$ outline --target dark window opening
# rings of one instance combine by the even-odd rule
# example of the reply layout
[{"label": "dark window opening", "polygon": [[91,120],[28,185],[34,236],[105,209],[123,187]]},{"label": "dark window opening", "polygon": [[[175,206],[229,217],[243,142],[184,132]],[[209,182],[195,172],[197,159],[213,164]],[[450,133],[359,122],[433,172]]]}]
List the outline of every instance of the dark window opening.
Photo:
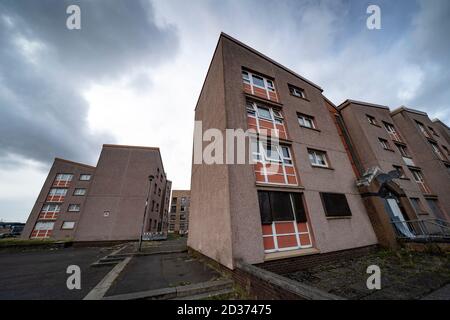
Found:
[{"label": "dark window opening", "polygon": [[275,221],[291,221],[295,220],[298,222],[307,222],[306,212],[301,194],[297,193],[278,192],[258,191],[259,204],[262,224],[270,224]]},{"label": "dark window opening", "polygon": [[333,193],[320,193],[322,200],[326,217],[343,217],[352,215],[346,198],[345,194]]}]

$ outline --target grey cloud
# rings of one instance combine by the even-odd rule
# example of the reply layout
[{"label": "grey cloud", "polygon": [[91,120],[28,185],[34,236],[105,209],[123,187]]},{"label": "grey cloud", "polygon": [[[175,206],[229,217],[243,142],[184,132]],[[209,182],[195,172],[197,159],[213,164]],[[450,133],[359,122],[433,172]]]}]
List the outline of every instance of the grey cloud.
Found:
[{"label": "grey cloud", "polygon": [[[118,0],[74,1],[45,0],[37,1],[28,0],[14,1],[6,1],[0,2],[0,161],[7,158],[7,154],[15,154],[42,162],[47,163],[55,156],[65,157],[78,161],[94,162],[101,144],[114,142],[114,138],[106,134],[91,133],[88,126],[87,118],[89,106],[81,93],[90,84],[97,81],[110,81],[134,73],[138,74],[145,68],[166,62],[178,51],[178,37],[175,29],[170,26],[159,27],[154,21],[153,10],[150,2]],[[78,4],[81,9],[81,30],[67,30],[66,25],[66,7],[71,4]],[[138,90],[142,88],[142,83],[130,82],[130,86],[136,84]]]}]

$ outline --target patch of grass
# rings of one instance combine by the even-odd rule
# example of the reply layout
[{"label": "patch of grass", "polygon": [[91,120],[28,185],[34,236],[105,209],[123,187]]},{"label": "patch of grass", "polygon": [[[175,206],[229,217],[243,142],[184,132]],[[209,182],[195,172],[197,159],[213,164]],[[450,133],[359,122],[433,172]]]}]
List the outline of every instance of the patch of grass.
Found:
[{"label": "patch of grass", "polygon": [[0,239],[0,247],[5,247],[26,246],[32,246],[39,245],[52,244],[58,242],[58,243],[65,242],[70,242],[71,240],[58,241],[51,239],[25,239],[11,238],[7,238],[5,239]]}]

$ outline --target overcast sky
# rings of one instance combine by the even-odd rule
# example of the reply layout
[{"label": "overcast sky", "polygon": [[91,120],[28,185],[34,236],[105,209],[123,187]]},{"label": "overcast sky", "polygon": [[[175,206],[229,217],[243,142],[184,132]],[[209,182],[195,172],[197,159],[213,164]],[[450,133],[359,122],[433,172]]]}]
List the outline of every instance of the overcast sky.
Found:
[{"label": "overcast sky", "polygon": [[[424,111],[450,124],[450,0],[397,1],[332,0],[326,1],[284,1],[238,0],[232,1],[112,0],[72,1],[52,0],[0,0],[0,220],[26,221],[54,158],[59,157],[95,165],[103,142],[160,147],[166,171],[174,189],[189,188],[192,146],[194,108],[220,32],[224,31],[281,63],[321,86],[325,95],[337,104],[348,98],[386,105],[392,108],[404,105]],[[66,25],[66,9],[71,3],[81,6],[81,30],[67,30]],[[366,29],[367,6],[375,3],[381,7],[381,30]]]}]

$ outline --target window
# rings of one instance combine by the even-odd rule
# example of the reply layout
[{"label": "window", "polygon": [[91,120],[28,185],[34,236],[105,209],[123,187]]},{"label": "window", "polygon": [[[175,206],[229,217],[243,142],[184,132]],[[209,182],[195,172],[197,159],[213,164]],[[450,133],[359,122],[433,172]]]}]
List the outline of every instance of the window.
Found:
[{"label": "window", "polygon": [[298,114],[298,119],[300,126],[310,128],[315,128],[314,118],[310,116],[302,114]]},{"label": "window", "polygon": [[152,202],[151,210],[153,213],[155,206],[155,202],[153,199]]},{"label": "window", "polygon": [[419,186],[422,192],[427,194],[432,193],[425,182],[425,180],[421,171],[416,169],[410,169],[415,181]]},{"label": "window", "polygon": [[261,118],[269,120],[272,120],[272,116],[270,110],[270,109],[258,106],[257,107],[258,116]]},{"label": "window", "polygon": [[154,189],[153,190],[155,195],[157,191],[157,185],[155,182],[154,187]]},{"label": "window", "polygon": [[67,189],[59,188],[54,188],[50,189],[49,195],[52,196],[65,196],[67,192]]},{"label": "window", "polygon": [[78,204],[69,204],[68,209],[69,212],[79,212],[80,210],[80,205]]},{"label": "window", "polygon": [[437,200],[433,199],[426,199],[427,202],[434,215],[437,219],[444,220],[446,220],[445,217],[444,213],[443,213]]},{"label": "window", "polygon": [[271,80],[266,80],[267,84],[267,89],[270,91],[274,92],[275,90],[273,83]]},{"label": "window", "polygon": [[[273,134],[280,137],[280,138],[287,139],[287,135],[286,130],[283,123],[283,118],[282,114],[279,110],[275,108],[269,107],[258,102],[258,103],[248,100],[247,99],[246,106],[248,120],[247,118],[249,129],[254,129],[254,130],[265,135],[271,135]],[[267,132],[263,132],[264,129]]]},{"label": "window", "polygon": [[276,92],[275,86],[273,80],[268,78],[251,72],[243,69],[242,74],[242,78],[244,85],[244,91],[253,95],[259,96],[265,99],[271,100],[278,101],[278,98]]},{"label": "window", "polygon": [[83,181],[89,181],[91,179],[91,175],[89,174],[81,174],[80,176],[80,180]]},{"label": "window", "polygon": [[428,126],[429,131],[433,133],[432,134],[438,137],[439,137],[439,136],[434,129],[430,126]]},{"label": "window", "polygon": [[61,174],[57,174],[55,179],[54,184],[56,186],[68,186],[70,182],[73,178],[73,175],[71,174],[59,173]]},{"label": "window", "polygon": [[373,125],[378,126],[378,124],[375,118],[375,117],[368,115],[366,115],[368,122]]},{"label": "window", "polygon": [[86,189],[84,188],[77,188],[75,189],[73,194],[76,196],[84,196],[86,193]]},{"label": "window", "polygon": [[320,193],[322,200],[326,217],[346,217],[352,215],[346,198],[345,194],[333,193]]},{"label": "window", "polygon": [[393,165],[393,167],[398,173],[399,171],[399,178],[404,179],[406,179],[406,176],[404,171],[402,167],[402,166]]},{"label": "window", "polygon": [[288,85],[291,95],[301,98],[305,98],[305,93],[303,89],[296,87],[292,85]]},{"label": "window", "polygon": [[385,128],[389,135],[392,140],[401,142],[402,141],[399,134],[397,132],[395,128],[392,124],[385,122],[383,122]]},{"label": "window", "polygon": [[398,149],[401,155],[404,157],[410,158],[410,155],[409,154],[406,146],[398,144],[396,144],[396,146]]},{"label": "window", "polygon": [[251,139],[252,154],[253,160],[255,163],[255,169],[256,181],[263,183],[279,184],[298,185],[292,158],[291,152],[289,147],[285,145],[272,145],[265,142],[259,141],[256,139]]},{"label": "window", "polygon": [[429,141],[430,144],[433,150],[433,151],[439,159],[445,161],[446,159],[441,151],[439,147],[436,143]]},{"label": "window", "polygon": [[430,138],[432,137],[430,135],[424,126],[423,124],[418,121],[416,121],[416,123],[419,129],[425,137]]},{"label": "window", "polygon": [[328,167],[327,156],[326,158],[326,153],[321,151],[316,150],[308,149],[308,153],[311,165],[316,166],[324,167]]},{"label": "window", "polygon": [[158,196],[162,195],[161,194],[161,188],[159,188],[158,191]]},{"label": "window", "polygon": [[450,156],[450,152],[448,148],[446,146],[442,146],[442,148],[446,151],[444,152],[448,155],[446,156]]},{"label": "window", "polygon": [[71,221],[64,221],[62,225],[61,229],[68,230],[74,229],[75,225],[75,222]]},{"label": "window", "polygon": [[411,203],[415,210],[416,214],[427,214],[426,210],[424,208],[422,203],[419,198],[410,198]]},{"label": "window", "polygon": [[183,212],[185,212],[186,208],[186,206],[185,205],[181,205],[180,207],[180,211]]},{"label": "window", "polygon": [[258,86],[264,88],[265,88],[264,78],[253,74],[252,77],[253,85]]},{"label": "window", "polygon": [[56,219],[60,210],[60,205],[56,204],[44,204],[39,215],[39,219],[45,220],[49,220]]},{"label": "window", "polygon": [[263,233],[263,241],[265,253],[311,247],[312,242],[307,221],[306,212],[301,194],[297,193],[280,192],[258,191],[258,195],[260,210]]},{"label": "window", "polygon": [[249,73],[245,71],[242,71],[242,76],[243,82],[247,84],[251,84],[250,80]]},{"label": "window", "polygon": [[390,147],[389,142],[387,140],[380,138],[378,138],[378,139],[380,143],[383,148],[383,149],[387,150],[391,150]]},{"label": "window", "polygon": [[31,234],[30,238],[47,238],[51,236],[52,231],[54,227],[54,222],[37,222]]}]

